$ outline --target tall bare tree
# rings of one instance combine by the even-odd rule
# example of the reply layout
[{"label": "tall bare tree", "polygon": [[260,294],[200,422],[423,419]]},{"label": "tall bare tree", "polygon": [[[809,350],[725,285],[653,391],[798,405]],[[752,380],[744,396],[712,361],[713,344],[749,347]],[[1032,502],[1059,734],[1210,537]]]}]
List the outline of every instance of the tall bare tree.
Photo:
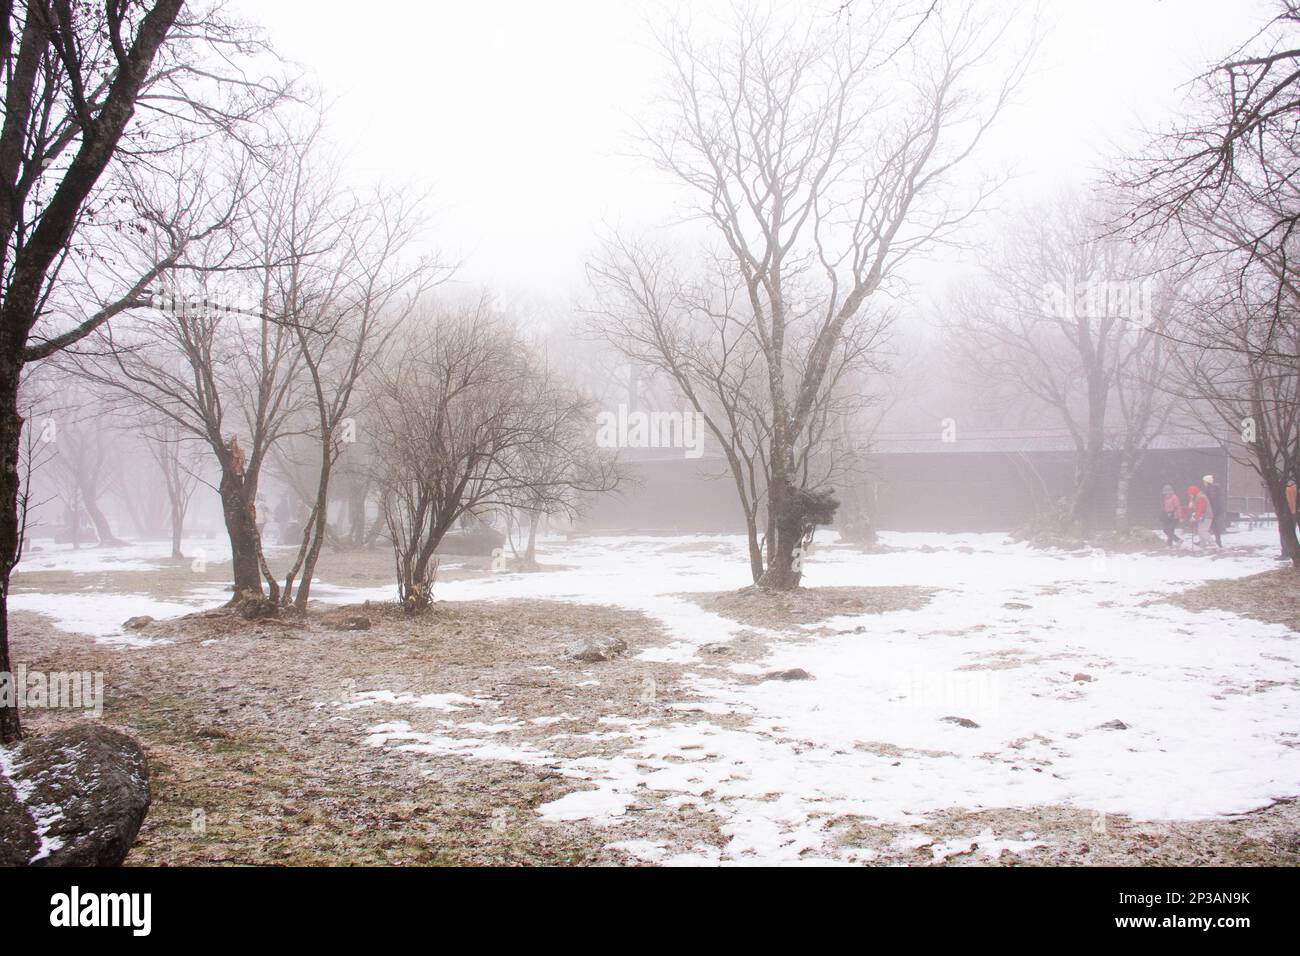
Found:
[{"label": "tall bare tree", "polygon": [[1300,475],[1300,372],[1293,361],[1278,358],[1278,351],[1300,355],[1300,298],[1292,289],[1279,299],[1271,283],[1255,277],[1247,285],[1234,281],[1235,265],[1224,262],[1216,282],[1201,276],[1200,295],[1186,323],[1176,331],[1180,338],[1193,346],[1177,349],[1178,386],[1191,412],[1207,431],[1237,433],[1241,440],[1230,445],[1235,458],[1255,471],[1268,492],[1277,521],[1281,554],[1300,569],[1300,551],[1295,518],[1286,499],[1286,485]]},{"label": "tall bare tree", "polygon": [[[139,226],[135,215],[105,215],[114,194],[105,188],[105,173],[132,159],[144,163],[165,144],[235,129],[284,90],[276,81],[251,80],[233,63],[265,48],[258,36],[234,25],[214,7],[199,8],[192,19],[184,13],[182,0],[108,0],[75,4],[67,0],[0,0],[0,72],[4,79],[4,118],[0,128],[0,525],[0,583],[5,599],[19,544],[20,445],[23,422],[18,412],[18,391],[24,365],[50,356],[74,343],[139,301],[140,294],[161,272],[181,259],[188,236],[175,236],[164,253],[124,284],[105,283],[86,310],[62,296],[62,273],[75,270],[78,259],[94,255],[92,233],[123,221]],[[16,707],[0,708],[0,744],[17,740],[21,730]],[[10,670],[6,612],[0,609],[0,671]]]},{"label": "tall bare tree", "polygon": [[[776,512],[768,507],[772,439],[770,385],[741,279],[729,271],[727,260],[715,260],[713,273],[687,279],[667,252],[615,237],[587,268],[598,302],[591,315],[592,330],[621,356],[648,374],[658,373],[671,383],[677,396],[699,414],[726,459],[746,525],[751,577],[758,583],[776,557]],[[884,369],[882,350],[892,316],[865,309],[845,327],[808,413],[807,425],[793,437],[791,482],[795,494],[813,496],[849,476],[845,466],[854,458],[855,445],[831,441],[876,396],[869,378]],[[808,355],[809,304],[789,307],[788,342],[792,355]]]},{"label": "tall bare tree", "polygon": [[[265,172],[250,190],[242,173],[230,183],[234,194],[222,198],[237,208],[228,228],[191,247],[189,269],[165,271],[158,280],[162,290],[120,323],[95,330],[92,352],[74,357],[76,369],[128,408],[147,409],[151,416],[206,444],[217,464],[223,514],[231,548],[235,600],[262,593],[263,576],[275,592],[278,587],[263,555],[256,501],[263,468],[274,444],[295,427],[295,415],[302,408],[301,353],[294,329],[286,321],[298,290],[292,277],[301,272],[301,251],[293,246],[288,225],[298,211],[286,206],[286,185],[282,177]],[[142,236],[143,255],[148,258],[151,236]],[[144,187],[167,192],[166,180]],[[156,193],[145,193],[139,202],[155,201]]]},{"label": "tall bare tree", "polygon": [[318,202],[331,212],[319,235],[306,228],[294,241],[304,248],[323,247],[330,252],[309,262],[305,257],[293,274],[296,288],[292,307],[281,320],[294,331],[305,377],[307,430],[317,451],[310,510],[299,548],[284,578],[283,601],[305,610],[317,560],[326,538],[331,476],[338,458],[356,441],[358,427],[349,414],[362,377],[383,353],[393,334],[414,315],[424,295],[450,272],[427,256],[411,256],[410,249],[423,223],[418,202],[400,195],[377,192],[356,196],[344,195],[330,179],[313,185],[303,157],[299,159],[295,190],[300,207]]},{"label": "tall bare tree", "polygon": [[919,3],[878,5],[826,17],[781,14],[761,5],[740,5],[718,31],[705,24],[674,21],[659,36],[666,69],[665,121],[642,132],[646,152],[658,168],[683,185],[695,199],[694,212],[710,229],[739,285],[746,333],[757,355],[750,374],[763,383],[768,560],[759,583],[778,588],[797,587],[802,577],[796,553],[815,511],[826,508],[828,489],[800,490],[798,450],[813,422],[827,377],[863,308],[903,263],[944,238],[978,206],[981,195],[955,196],[950,176],[972,154],[1024,71],[1024,59],[993,80],[986,98],[971,89],[991,78],[981,70],[993,49],[1008,42],[1011,21],[991,19],[986,8]]},{"label": "tall bare tree", "polygon": [[1187,406],[1206,427],[1242,432],[1243,461],[1257,471],[1269,492],[1278,520],[1282,555],[1300,562],[1293,521],[1284,496],[1287,482],[1296,478],[1296,383],[1300,368],[1300,340],[1297,336],[1297,304],[1300,300],[1294,270],[1300,199],[1300,3],[1278,0],[1273,18],[1192,82],[1189,112],[1152,136],[1148,148],[1113,175],[1132,197],[1128,230],[1171,233],[1180,243],[1192,278],[1189,287],[1194,319],[1169,329],[1180,371],[1178,386]]}]

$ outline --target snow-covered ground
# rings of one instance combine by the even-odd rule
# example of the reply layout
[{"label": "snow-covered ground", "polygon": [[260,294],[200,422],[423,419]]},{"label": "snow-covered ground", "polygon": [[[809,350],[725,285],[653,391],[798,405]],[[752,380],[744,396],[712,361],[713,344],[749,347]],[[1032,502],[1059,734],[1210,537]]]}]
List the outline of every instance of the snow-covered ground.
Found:
[{"label": "snow-covered ground", "polygon": [[[675,719],[671,703],[663,717],[609,721],[631,743],[618,757],[563,760],[460,725],[436,736],[416,733],[399,721],[374,726],[371,744],[552,765],[594,786],[539,808],[550,819],[588,819],[624,829],[626,809],[647,789],[719,815],[729,845],[685,854],[632,839],[624,848],[657,862],[738,861],[809,861],[825,851],[825,822],[841,814],[906,824],[939,809],[1062,805],[1144,819],[1195,819],[1247,811],[1300,792],[1300,651],[1290,630],[1223,612],[1193,613],[1150,599],[1212,579],[1241,576],[1277,567],[1271,531],[1235,533],[1227,543],[1252,548],[1227,558],[1039,552],[996,535],[884,535],[884,542],[902,550],[872,556],[832,547],[815,552],[805,565],[808,585],[925,585],[943,589],[920,610],[844,616],[820,623],[841,632],[809,641],[792,629],[760,665],[733,665],[735,675],[798,667],[814,675],[810,681],[743,683],[714,668],[689,678],[704,703],[685,705],[705,715],[740,714],[744,724]],[[671,594],[743,587],[747,570],[738,538],[594,538],[548,551],[548,559],[572,570],[445,583],[442,599],[528,597],[617,604],[642,610],[662,623],[673,641],[642,656],[692,664],[701,645],[730,640],[742,627]],[[1008,849],[1034,842],[1007,840]]]},{"label": "snow-covered ground", "polygon": [[[127,618],[145,615],[161,620],[217,607],[231,600],[229,584],[195,584],[173,599],[166,600],[136,591],[116,591],[99,584],[89,584],[75,592],[49,592],[27,586],[21,575],[30,572],[62,572],[77,575],[94,575],[109,572],[149,572],[172,567],[170,541],[144,541],[111,548],[85,547],[77,549],[47,542],[23,555],[9,602],[10,609],[43,614],[62,630],[93,636],[101,643],[126,647],[146,647],[160,642],[122,629]],[[395,599],[396,587],[349,587],[314,578],[312,599],[324,604],[349,604],[367,600],[386,601]],[[228,540],[204,538],[184,541],[182,550],[190,564],[219,565],[231,561]],[[270,546],[266,550],[269,559],[288,560],[295,548]]]},{"label": "snow-covered ground", "polygon": [[[831,545],[817,548],[804,564],[807,586],[918,585],[940,590],[920,609],[843,617],[773,633],[767,659],[746,665],[697,656],[703,645],[729,641],[746,628],[678,595],[740,588],[749,582],[742,538],[731,536],[627,536],[545,541],[541,559],[563,570],[526,574],[502,573],[438,584],[440,600],[529,598],[616,605],[641,611],[661,623],[670,640],[642,652],[644,660],[681,663],[697,700],[666,700],[654,717],[607,716],[605,738],[625,741],[615,752],[572,759],[511,736],[520,725],[507,701],[378,693],[352,703],[400,717],[402,708],[436,707],[448,716],[439,734],[417,732],[399,718],[371,724],[368,743],[408,751],[552,766],[588,787],[538,808],[547,820],[588,820],[610,828],[611,843],[653,862],[863,860],[827,844],[826,821],[845,815],[917,827],[915,839],[925,846],[925,815],[941,810],[1062,806],[1151,820],[1205,818],[1248,811],[1300,793],[1300,648],[1289,629],[1223,612],[1191,613],[1157,599],[1211,579],[1238,577],[1277,567],[1275,534],[1267,528],[1230,534],[1225,556],[1039,552],[996,535],[886,534],[881,542],[897,550],[871,555]],[[68,630],[110,635],[128,613],[170,616],[225,599],[210,587],[190,603],[141,609],[135,596],[15,594],[12,606],[43,611]],[[647,791],[718,816],[725,847],[675,847],[642,838],[628,809]],[[980,852],[1035,846],[1034,833],[979,834]],[[392,597],[327,581],[315,593],[330,602]],[[747,676],[787,668],[804,668],[813,680],[752,682]],[[960,840],[935,843],[937,857],[970,849]],[[148,554],[121,559],[145,564]],[[558,699],[554,722],[565,719]]]}]

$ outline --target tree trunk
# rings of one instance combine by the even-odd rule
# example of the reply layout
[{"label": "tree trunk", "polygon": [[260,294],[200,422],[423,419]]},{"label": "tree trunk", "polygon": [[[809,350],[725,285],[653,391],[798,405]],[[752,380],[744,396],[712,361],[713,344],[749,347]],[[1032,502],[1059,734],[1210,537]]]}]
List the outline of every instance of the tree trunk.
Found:
[{"label": "tree trunk", "polygon": [[[0,363],[0,673],[12,674],[14,669],[11,662],[8,634],[7,601],[10,577],[18,551],[19,536],[18,496],[20,488],[19,464],[21,435],[23,420],[18,413],[18,366],[6,357]],[[11,706],[0,706],[0,745],[16,743],[21,735],[21,724],[16,696]]]},{"label": "tree trunk", "polygon": [[74,550],[79,549],[80,539],[80,518],[81,514],[80,495],[74,490],[72,504],[65,504],[65,519],[71,535],[70,542]]},{"label": "tree trunk", "polygon": [[1124,453],[1121,458],[1119,466],[1119,472],[1116,489],[1116,502],[1115,515],[1116,529],[1121,532],[1129,531],[1129,497],[1131,481],[1134,470],[1132,454]]},{"label": "tree trunk", "polygon": [[530,512],[529,517],[529,531],[524,559],[525,566],[531,569],[536,567],[536,540],[537,530],[540,519],[540,514],[536,512]]},{"label": "tree trunk", "polygon": [[746,514],[747,539],[752,580],[756,585],[760,580],[764,572],[763,550],[759,540],[756,522],[751,514]]},{"label": "tree trunk", "polygon": [[367,496],[367,490],[365,482],[355,478],[349,484],[347,501],[349,525],[349,546],[358,549],[366,546],[367,540],[366,512]]},{"label": "tree trunk", "polygon": [[1097,374],[1089,373],[1088,396],[1089,405],[1086,441],[1083,459],[1079,471],[1075,497],[1071,513],[1071,520],[1077,524],[1083,537],[1087,538],[1095,529],[1096,519],[1102,499],[1103,458],[1105,447],[1105,407],[1107,393]]},{"label": "tree trunk", "polygon": [[173,560],[180,560],[184,558],[182,551],[182,539],[185,513],[186,509],[184,503],[173,498],[171,505],[171,539],[172,543],[171,554]]},{"label": "tree trunk", "polygon": [[96,503],[95,498],[83,491],[83,498],[86,510],[95,528],[99,544],[105,546],[118,545],[122,543],[112,532],[108,520]]},{"label": "tree trunk", "polygon": [[[328,521],[328,491],[332,468],[332,461],[329,452],[332,442],[332,437],[325,444],[326,452],[324,456],[318,485],[317,498],[312,521],[307,531],[306,552],[302,567],[301,577],[294,605],[299,611],[305,611],[308,603],[311,581],[325,535]],[[285,599],[288,600],[291,584],[287,581]]]},{"label": "tree trunk", "polygon": [[802,537],[800,517],[792,506],[793,488],[791,480],[793,465],[788,424],[780,420],[783,416],[778,413],[778,420],[773,431],[770,472],[771,476],[768,495],[769,527],[775,530],[775,542],[769,538],[769,559],[767,568],[758,582],[759,586],[781,590],[792,590],[800,586],[801,570],[796,561],[794,552]]},{"label": "tree trunk", "polygon": [[1293,567],[1300,568],[1300,541],[1297,537],[1296,517],[1291,511],[1286,496],[1285,479],[1265,479],[1277,522],[1281,552],[1283,557],[1291,561]]},{"label": "tree trunk", "polygon": [[243,477],[224,469],[219,491],[222,500],[223,514],[232,550],[233,579],[235,600],[249,592],[262,596],[259,537],[252,503],[245,497],[249,492]]}]

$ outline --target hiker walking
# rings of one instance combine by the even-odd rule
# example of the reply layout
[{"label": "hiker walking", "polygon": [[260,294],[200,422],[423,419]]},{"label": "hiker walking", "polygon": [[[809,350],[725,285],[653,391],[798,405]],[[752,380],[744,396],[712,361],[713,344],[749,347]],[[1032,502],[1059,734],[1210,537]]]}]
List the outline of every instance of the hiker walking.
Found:
[{"label": "hiker walking", "polygon": [[1210,544],[1210,535],[1213,518],[1213,508],[1209,498],[1199,487],[1194,484],[1188,487],[1188,506],[1191,522],[1196,531],[1198,545],[1207,548]]},{"label": "hiker walking", "polygon": [[1224,504],[1222,488],[1214,482],[1214,475],[1204,475],[1203,480],[1203,490],[1209,500],[1212,516],[1211,530],[1215,539],[1216,546],[1222,547],[1221,535],[1226,522],[1227,513]]},{"label": "hiker walking", "polygon": [[1163,503],[1161,518],[1161,524],[1167,539],[1167,546],[1171,547],[1181,543],[1182,539],[1177,536],[1176,531],[1183,520],[1184,511],[1180,499],[1170,484],[1165,484],[1162,489]]}]

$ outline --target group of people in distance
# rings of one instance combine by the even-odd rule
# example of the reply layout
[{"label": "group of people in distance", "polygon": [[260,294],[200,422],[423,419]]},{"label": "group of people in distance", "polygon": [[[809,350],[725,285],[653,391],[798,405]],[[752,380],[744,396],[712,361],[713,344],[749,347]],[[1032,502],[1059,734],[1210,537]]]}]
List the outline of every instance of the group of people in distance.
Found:
[{"label": "group of people in distance", "polygon": [[1221,534],[1226,523],[1227,513],[1221,487],[1214,483],[1214,475],[1204,475],[1200,486],[1192,484],[1187,487],[1187,501],[1183,501],[1171,485],[1167,484],[1162,488],[1163,501],[1161,521],[1169,548],[1182,543],[1176,531],[1181,527],[1196,533],[1196,540],[1199,547],[1208,548],[1212,542],[1215,547],[1222,547]]}]

